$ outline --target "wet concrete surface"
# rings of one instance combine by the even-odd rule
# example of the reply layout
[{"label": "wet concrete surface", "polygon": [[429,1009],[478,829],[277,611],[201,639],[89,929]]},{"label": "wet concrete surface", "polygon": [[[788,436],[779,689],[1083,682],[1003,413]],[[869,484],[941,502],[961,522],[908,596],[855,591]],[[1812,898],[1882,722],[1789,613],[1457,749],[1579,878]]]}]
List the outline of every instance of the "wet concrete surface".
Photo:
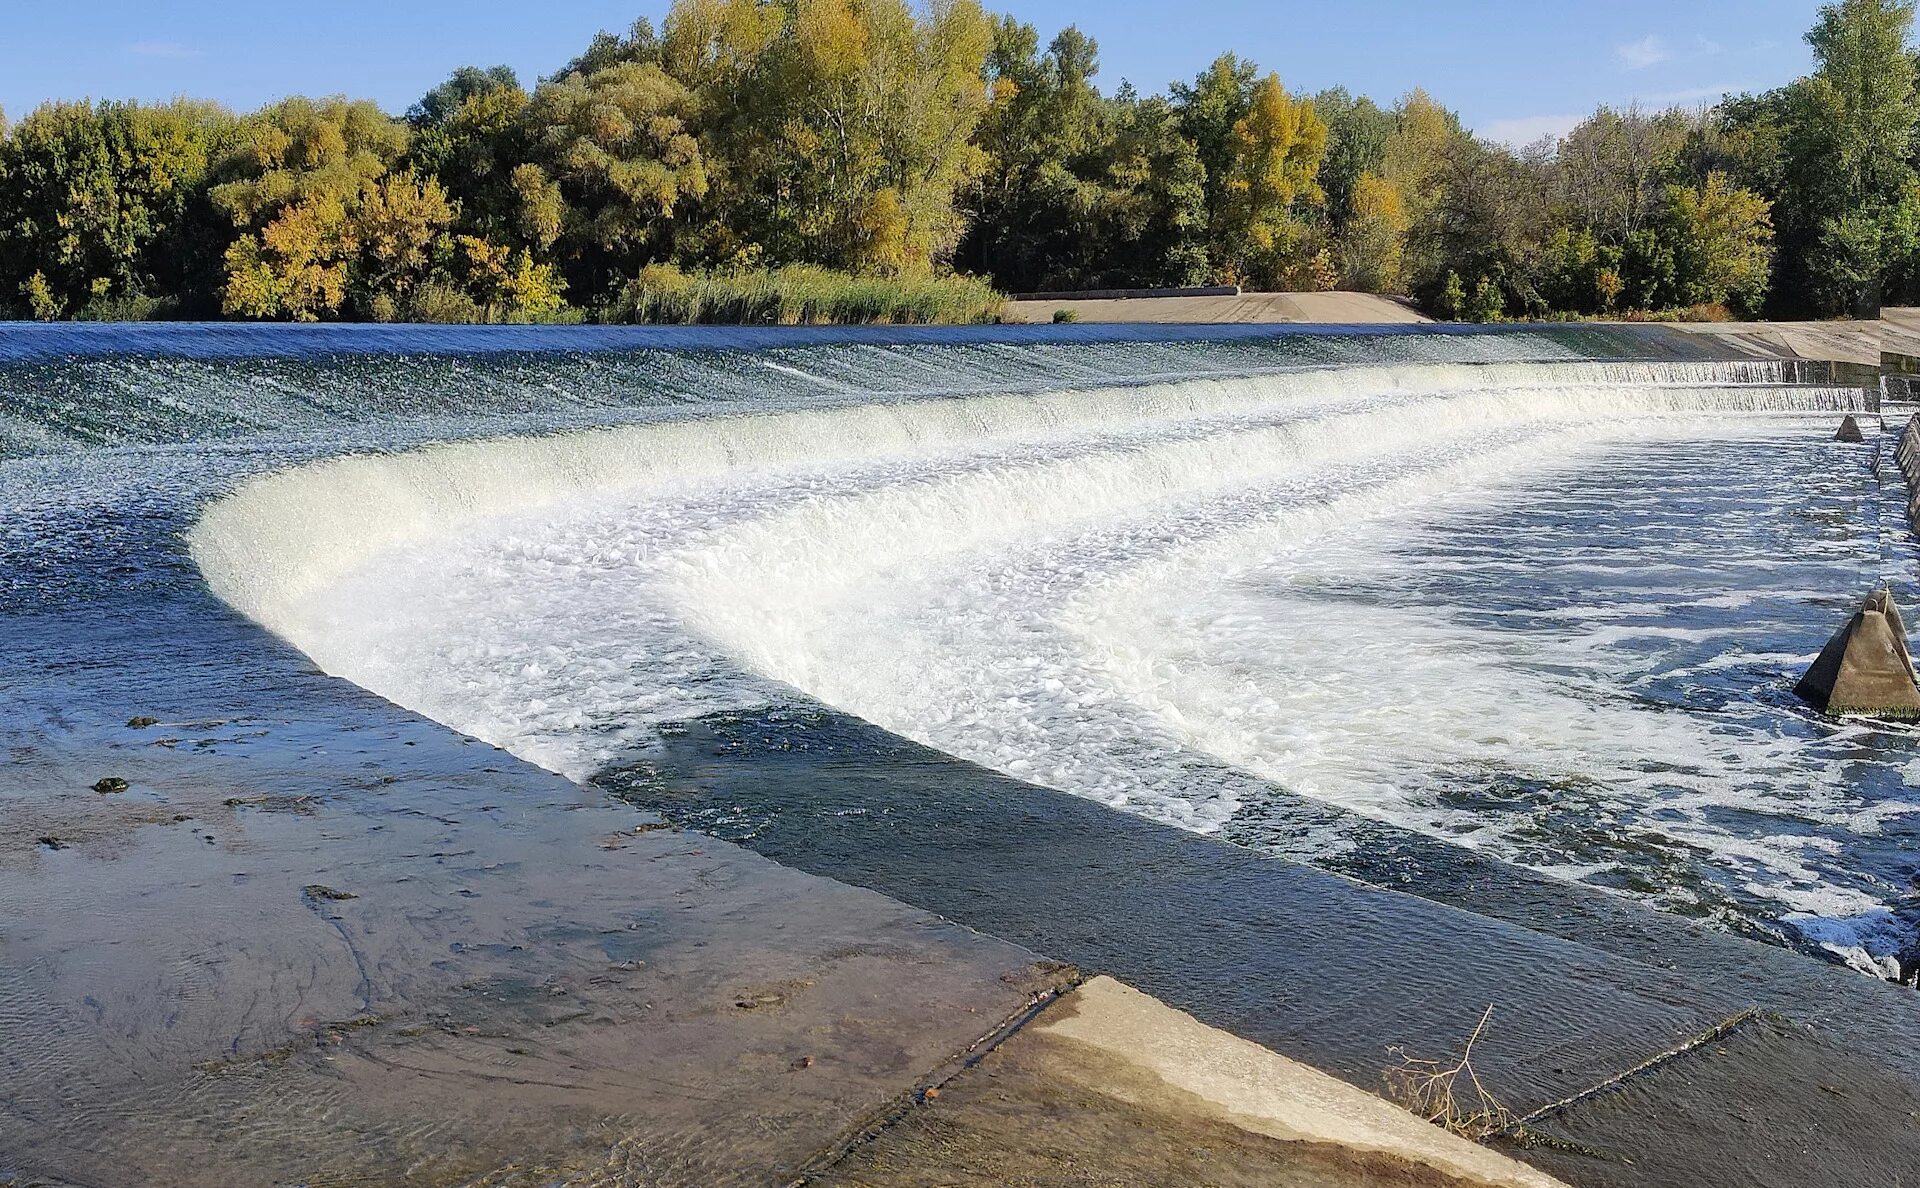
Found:
[{"label": "wet concrete surface", "polygon": [[1141,1186],[1249,1188],[1476,1188],[1479,1181],[1456,1177],[1385,1153],[1359,1150],[1338,1143],[1290,1141],[1248,1131],[1217,1112],[1189,1103],[1114,1057],[1102,1056],[1030,1028],[994,1050],[978,1066],[950,1082],[875,1139],[809,1179],[812,1184],[853,1188],[941,1188],[952,1185],[1003,1185],[1007,1188],[1137,1188]]},{"label": "wet concrete surface", "polygon": [[[874,889],[1091,971],[1109,973],[1206,1022],[1373,1089],[1398,1056],[1451,1057],[1489,1005],[1495,1011],[1474,1063],[1505,1104],[1521,1115],[1597,1085],[1753,1006],[1775,1012],[1823,1047],[1835,1083],[1920,1085],[1920,996],[1904,988],[1493,864],[1475,864],[1486,885],[1457,874],[1455,894],[1480,901],[1505,918],[1363,885],[972,768],[828,711],[693,723],[637,774],[603,780],[673,818],[743,842],[784,864]],[[1795,1166],[1790,1128],[1736,1135],[1691,1127],[1685,1119],[1705,1111],[1762,1116],[1779,1106],[1780,1083],[1758,1074],[1705,1083],[1669,1074],[1635,1089],[1648,1099],[1630,1127],[1590,1104],[1575,1112],[1588,1134],[1578,1152],[1542,1148],[1521,1154],[1575,1184],[1864,1184],[1884,1168],[1920,1166],[1920,1135],[1897,1094],[1790,1093],[1785,1111],[1808,1126],[1857,1137],[1814,1179],[1751,1177],[1728,1168]],[[1673,1158],[1629,1163],[1651,1134],[1666,1134]]]},{"label": "wet concrete surface", "polygon": [[[1056,983],[1062,973],[1031,953],[871,893],[793,871],[725,842],[658,826],[658,820],[302,668],[248,625],[197,609],[178,619],[163,605],[96,635],[84,663],[55,662],[37,643],[63,638],[67,624],[13,620],[0,720],[6,764],[0,858],[0,1184],[774,1184]],[[92,790],[108,774],[128,781],[122,794]]]},{"label": "wet concrete surface", "polygon": [[[1920,1129],[1920,1093],[1912,1080],[1866,1065],[1857,1054],[1824,1037],[1822,1030],[1764,1017],[1749,1026],[1529,1126],[1537,1136],[1569,1145],[1568,1149],[1538,1146],[1530,1159],[1592,1188],[1649,1183],[1892,1186],[1912,1182],[1917,1170],[1912,1146]],[[1577,1153],[1575,1146],[1597,1151],[1599,1157]]]}]

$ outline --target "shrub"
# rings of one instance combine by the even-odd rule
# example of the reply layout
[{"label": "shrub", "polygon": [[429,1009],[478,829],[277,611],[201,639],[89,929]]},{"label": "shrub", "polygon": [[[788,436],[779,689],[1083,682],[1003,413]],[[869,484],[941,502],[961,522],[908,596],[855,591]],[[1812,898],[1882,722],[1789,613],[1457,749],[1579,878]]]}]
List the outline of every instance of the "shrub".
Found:
[{"label": "shrub", "polygon": [[487,321],[486,313],[470,295],[449,285],[427,284],[413,292],[410,303],[410,320],[424,323],[467,324],[483,323]]},{"label": "shrub", "polygon": [[179,301],[172,297],[154,297],[142,295],[95,298],[73,315],[77,321],[119,322],[162,321],[178,317]]},{"label": "shrub", "polygon": [[1462,320],[1466,311],[1466,296],[1461,279],[1456,271],[1449,271],[1440,290],[1431,303],[1434,316],[1442,321],[1454,322]]},{"label": "shrub", "polygon": [[1070,309],[1063,308],[1054,310],[1051,321],[1056,324],[1078,323],[1079,317],[1077,311]]},{"label": "shrub", "polygon": [[1499,285],[1484,275],[1476,285],[1467,314],[1473,322],[1487,323],[1499,321],[1504,313],[1505,305],[1504,298]]}]

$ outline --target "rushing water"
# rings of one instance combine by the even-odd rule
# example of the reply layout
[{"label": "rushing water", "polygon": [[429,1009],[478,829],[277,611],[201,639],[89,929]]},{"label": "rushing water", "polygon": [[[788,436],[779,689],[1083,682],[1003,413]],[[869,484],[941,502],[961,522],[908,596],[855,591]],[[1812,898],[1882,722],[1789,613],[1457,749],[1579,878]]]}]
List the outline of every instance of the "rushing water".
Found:
[{"label": "rushing water", "polygon": [[1872,466],[1878,447],[1830,443],[1833,419],[1861,397],[1776,364],[1583,360],[1636,344],[1543,336],[1327,335],[1147,341],[1065,330],[1051,335],[822,336],[796,345],[583,339],[556,356],[444,343],[448,353],[325,355],[339,337],[260,359],[248,340],[203,356],[66,344],[17,353],[0,423],[0,503],[8,518],[0,591],[16,608],[90,596],[85,558],[114,533],[152,533],[125,583],[192,581],[171,533],[184,530],[214,591],[307,652],[323,669],[575,779],[642,757],[664,729],[702,715],[813,698],[972,762],[1187,827],[1361,875],[1398,831],[1413,831],[1886,972],[1913,934],[1896,910],[1910,891],[1920,800],[1905,782],[1920,754],[1905,728],[1818,720],[1785,689],[1863,591],[1883,581],[1907,594],[1916,552]]}]

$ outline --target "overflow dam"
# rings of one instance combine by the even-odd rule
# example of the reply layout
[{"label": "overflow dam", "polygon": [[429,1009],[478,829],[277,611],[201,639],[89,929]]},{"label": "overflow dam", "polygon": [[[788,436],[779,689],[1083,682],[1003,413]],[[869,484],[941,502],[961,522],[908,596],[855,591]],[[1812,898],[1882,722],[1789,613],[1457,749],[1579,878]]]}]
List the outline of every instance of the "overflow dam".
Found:
[{"label": "overflow dam", "polygon": [[[1,354],[0,726],[11,755],[0,860],[0,1045],[14,1090],[0,1114],[0,1174],[94,1183],[208,1161],[231,1181],[411,1165],[438,1182],[506,1182],[609,1160],[602,1182],[757,1182],[742,1167],[805,1169],[875,1106],[1076,974],[1109,974],[1212,1026],[1374,1089],[1397,1049],[1443,1055],[1493,1006],[1483,1072],[1545,1142],[1514,1153],[1571,1184],[1850,1183],[1913,1165],[1915,1129],[1888,1125],[1920,1100],[1920,1004],[1911,991],[1920,737],[1896,724],[1825,721],[1789,693],[1838,609],[1883,584],[1910,606],[1919,558],[1874,392],[1843,368],[1737,357],[1655,328],[1522,330],[1013,327],[938,332],[247,330],[197,338],[150,329],[22,331]],[[1593,1098],[1586,1092],[1738,1016],[1708,1074],[1676,1061]],[[1830,440],[1842,413],[1866,427],[1863,443]]]}]

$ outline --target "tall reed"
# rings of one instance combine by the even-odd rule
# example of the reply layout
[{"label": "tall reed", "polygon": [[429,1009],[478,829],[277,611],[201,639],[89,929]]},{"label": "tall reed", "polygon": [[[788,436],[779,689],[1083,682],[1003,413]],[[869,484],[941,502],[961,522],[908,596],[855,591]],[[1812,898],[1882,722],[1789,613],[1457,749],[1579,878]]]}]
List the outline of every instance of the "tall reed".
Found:
[{"label": "tall reed", "polygon": [[601,313],[602,320],[631,323],[816,325],[888,323],[901,324],[989,323],[997,319],[1003,298],[981,279],[959,276],[918,276],[892,277],[853,275],[805,265],[791,265],[771,270],[686,272],[670,265],[653,265],[643,269]]}]

